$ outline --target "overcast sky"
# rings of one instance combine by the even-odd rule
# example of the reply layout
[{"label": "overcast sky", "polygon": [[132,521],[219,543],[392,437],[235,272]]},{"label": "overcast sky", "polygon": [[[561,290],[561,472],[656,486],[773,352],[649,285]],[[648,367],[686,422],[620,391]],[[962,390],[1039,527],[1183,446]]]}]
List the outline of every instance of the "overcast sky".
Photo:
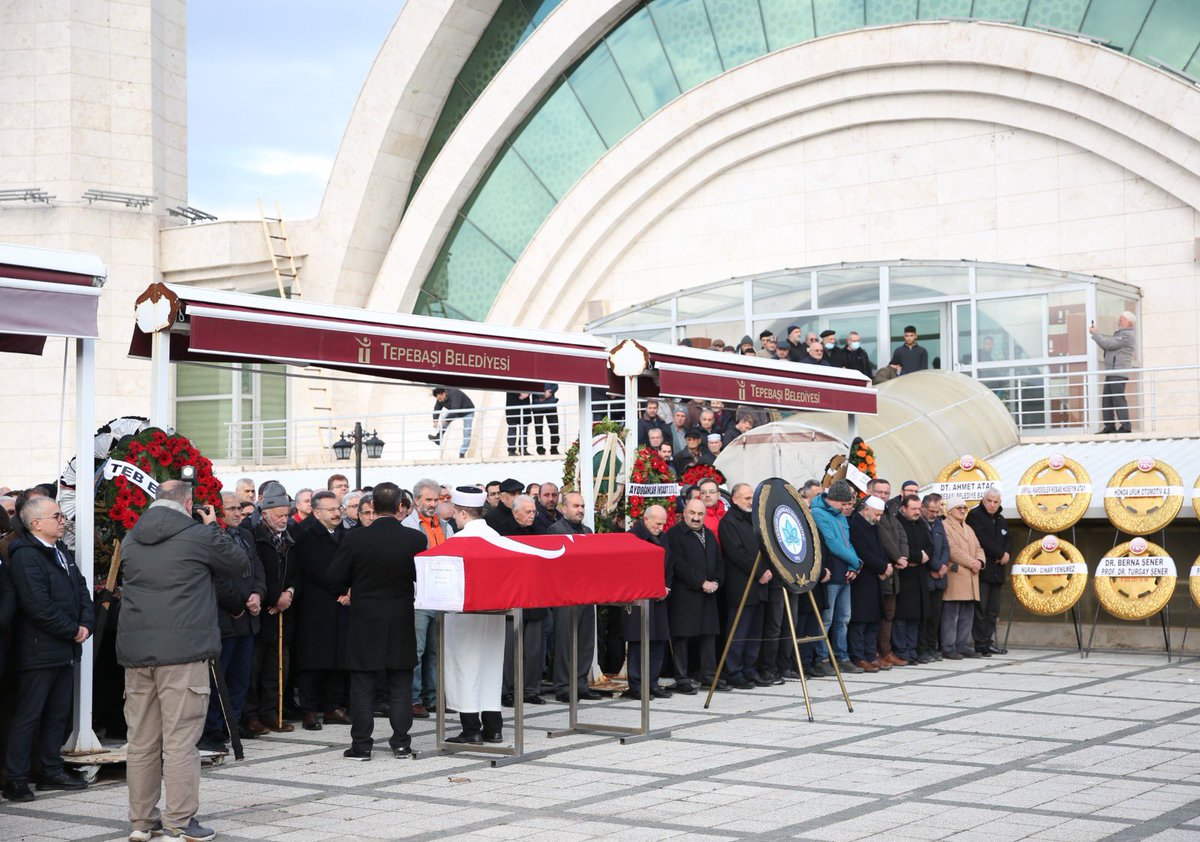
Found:
[{"label": "overcast sky", "polygon": [[258,218],[257,201],[261,196],[270,216],[277,200],[286,219],[303,219],[316,214],[349,117],[372,64],[404,0],[237,0],[201,0],[188,4],[188,106],[189,204],[224,219]]}]

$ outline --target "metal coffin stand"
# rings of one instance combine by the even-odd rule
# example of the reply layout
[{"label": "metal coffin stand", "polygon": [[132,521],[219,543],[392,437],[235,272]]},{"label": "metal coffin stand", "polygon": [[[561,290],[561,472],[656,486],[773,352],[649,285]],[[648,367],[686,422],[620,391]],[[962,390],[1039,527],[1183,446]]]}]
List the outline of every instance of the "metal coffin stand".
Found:
[{"label": "metal coffin stand", "polygon": [[641,669],[640,708],[640,725],[636,727],[580,722],[578,714],[578,627],[579,605],[570,606],[571,635],[569,704],[568,709],[569,721],[567,729],[548,731],[546,736],[553,738],[583,733],[619,736],[622,745],[672,736],[670,730],[649,730],[650,688],[658,676],[651,676],[649,662],[649,625],[650,599],[642,599],[637,602],[640,608]]}]

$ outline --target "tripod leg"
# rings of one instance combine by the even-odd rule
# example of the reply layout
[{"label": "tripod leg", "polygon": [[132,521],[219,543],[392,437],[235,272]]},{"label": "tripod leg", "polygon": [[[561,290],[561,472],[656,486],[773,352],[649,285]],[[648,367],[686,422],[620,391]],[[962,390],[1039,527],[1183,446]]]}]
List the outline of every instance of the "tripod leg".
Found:
[{"label": "tripod leg", "polygon": [[1004,641],[1002,648],[1007,649],[1008,645],[1009,637],[1011,633],[1011,628],[1015,614],[1016,598],[1014,593],[1007,622],[1007,623]]},{"label": "tripod leg", "polygon": [[[797,669],[801,677],[802,691],[806,707],[808,721],[813,722],[814,718],[803,665],[801,659],[796,631],[795,620],[790,607],[790,597],[785,587],[783,596],[788,625],[793,646]],[[814,601],[814,611],[816,606]]]},{"label": "tripod leg", "polygon": [[812,609],[815,615],[830,656],[830,661],[837,677],[842,694],[846,702],[849,712],[853,712],[852,704],[841,672],[837,662],[837,659],[833,652],[828,633],[816,604],[815,598],[810,590],[808,593]]},{"label": "tripod leg", "polygon": [[1100,611],[1100,605],[1097,604],[1092,627],[1088,638],[1088,642],[1084,654],[1085,659],[1089,655],[1092,645]]},{"label": "tripod leg", "polygon": [[1169,604],[1160,611],[1160,620],[1162,627],[1167,656],[1168,664],[1172,659],[1172,653],[1169,622]]},{"label": "tripod leg", "polygon": [[1070,609],[1070,614],[1077,642],[1077,649],[1080,653],[1082,658],[1083,653],[1082,630],[1078,612],[1075,606]]},{"label": "tripod leg", "polygon": [[218,701],[236,760],[244,760],[244,751],[240,736],[238,724],[232,721],[230,715],[232,705],[222,671],[219,662],[216,658],[209,658],[209,665],[210,671],[217,689]]},{"label": "tripod leg", "polygon": [[717,684],[720,680],[722,672],[748,598],[748,596],[758,574],[759,559],[756,557],[736,612],[735,617],[730,627],[724,647],[716,669],[713,682],[705,701],[704,708],[708,709],[714,694]]},{"label": "tripod leg", "polygon": [[1182,660],[1183,654],[1186,650],[1186,642],[1189,629],[1193,605],[1192,601],[1189,600],[1185,614],[1185,627],[1179,652]]}]

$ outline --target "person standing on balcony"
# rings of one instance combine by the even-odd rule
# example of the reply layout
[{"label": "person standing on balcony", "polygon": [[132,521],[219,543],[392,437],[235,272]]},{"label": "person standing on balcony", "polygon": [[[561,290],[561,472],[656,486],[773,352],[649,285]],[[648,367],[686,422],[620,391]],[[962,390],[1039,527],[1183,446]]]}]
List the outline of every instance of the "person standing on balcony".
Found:
[{"label": "person standing on balcony", "polygon": [[536,442],[536,451],[538,455],[545,455],[546,451],[543,442],[543,423],[548,434],[549,451],[551,455],[559,455],[559,422],[557,410],[557,392],[559,387],[558,383],[544,383],[544,391],[533,393],[531,397],[532,403],[532,427]]},{"label": "person standing on balcony", "polygon": [[463,424],[463,437],[459,453],[459,458],[464,458],[471,445],[475,404],[458,388],[436,387],[432,392],[435,399],[433,415],[435,432],[428,437],[440,446],[446,430],[455,419],[461,419]]},{"label": "person standing on balcony", "polygon": [[929,366],[928,354],[926,349],[917,343],[917,332],[915,326],[909,325],[904,327],[903,334],[904,344],[896,348],[889,364],[893,366],[900,365],[898,375],[906,375],[915,371],[927,370]]},{"label": "person standing on balcony", "polygon": [[1106,370],[1114,372],[1106,376],[1103,389],[1102,408],[1103,426],[1099,433],[1106,434],[1131,432],[1126,393],[1128,378],[1127,370],[1132,367],[1135,342],[1135,314],[1127,310],[1119,315],[1116,331],[1110,335],[1098,333],[1094,321],[1088,326],[1091,337],[1103,351],[1103,357]]}]

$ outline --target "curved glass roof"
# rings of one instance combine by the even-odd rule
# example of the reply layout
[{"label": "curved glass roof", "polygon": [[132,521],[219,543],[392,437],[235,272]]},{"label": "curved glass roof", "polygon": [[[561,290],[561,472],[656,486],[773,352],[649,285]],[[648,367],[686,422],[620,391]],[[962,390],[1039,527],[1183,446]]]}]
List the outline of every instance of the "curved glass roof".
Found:
[{"label": "curved glass roof", "polygon": [[[1196,0],[650,0],[621,21],[563,76],[506,142],[458,215],[417,300],[415,313],[484,320],[514,264],[543,221],[574,183],[611,147],[675,97],[736,66],[806,40],[856,28],[931,19],[995,20],[1084,34],[1135,57],[1200,75],[1200,20]],[[470,104],[528,32],[513,38],[516,27],[499,26],[499,12],[462,73],[417,172],[422,176]],[[505,0],[501,13],[551,8],[555,2]],[[476,64],[486,65],[469,83],[466,79]]]}]

